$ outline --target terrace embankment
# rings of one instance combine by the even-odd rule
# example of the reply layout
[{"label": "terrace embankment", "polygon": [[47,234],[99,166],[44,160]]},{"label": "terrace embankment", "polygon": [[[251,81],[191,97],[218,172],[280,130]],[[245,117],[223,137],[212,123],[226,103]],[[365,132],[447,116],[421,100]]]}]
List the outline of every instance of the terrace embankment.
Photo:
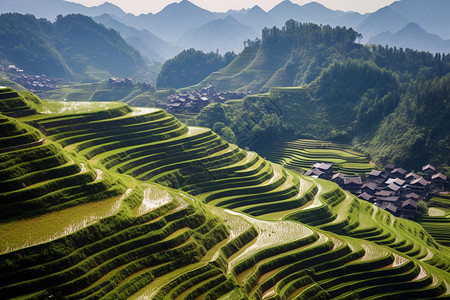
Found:
[{"label": "terrace embankment", "polygon": [[[1,117],[0,125],[5,127],[1,137],[15,142],[12,146],[31,145],[21,149],[11,149],[9,145],[0,153],[3,221],[0,225],[2,244],[0,259],[0,294],[8,298],[19,297],[34,299],[52,297],[69,299],[94,298],[119,299],[146,297],[154,299],[241,299],[382,298],[438,297],[447,295],[449,261],[447,248],[437,244],[421,226],[406,220],[398,219],[343,191],[333,183],[305,177],[228,143],[209,129],[186,126],[163,110],[130,108],[121,104],[103,104],[102,110],[82,104],[42,102],[36,114],[17,118]],[[28,243],[23,242],[29,230],[36,230]],[[31,144],[43,139],[41,146]]]}]

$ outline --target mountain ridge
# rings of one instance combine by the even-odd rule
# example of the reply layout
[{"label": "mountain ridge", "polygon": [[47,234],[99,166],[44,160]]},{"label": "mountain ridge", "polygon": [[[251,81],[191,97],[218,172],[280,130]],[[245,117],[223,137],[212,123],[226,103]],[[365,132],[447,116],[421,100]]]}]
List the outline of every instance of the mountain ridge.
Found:
[{"label": "mountain ridge", "polygon": [[52,23],[44,19],[37,19],[31,15],[16,14],[0,14],[0,21],[2,25],[1,36],[8,43],[0,46],[0,56],[3,61],[10,64],[16,64],[28,72],[36,74],[45,74],[65,78],[82,77],[88,72],[108,72],[109,76],[132,77],[141,72],[144,78],[148,68],[141,55],[133,48],[115,31],[95,22],[89,17],[82,15],[68,15],[64,17],[60,16]]},{"label": "mountain ridge", "polygon": [[[204,9],[186,0],[179,3],[171,3],[157,13],[140,14],[138,16],[124,12],[119,8],[110,3],[90,8],[74,3],[65,4],[56,12],[54,8],[61,0],[47,0],[36,5],[35,1],[27,0],[20,0],[17,5],[15,0],[4,0],[8,1],[0,8],[0,12],[6,12],[12,10],[34,13],[38,16],[43,15],[51,19],[62,13],[79,12],[93,17],[106,13],[126,25],[141,30],[145,29],[167,42],[174,43],[180,40],[183,35],[205,25],[213,20],[222,19],[228,16],[233,16],[237,21],[250,26],[258,32],[265,26],[282,26],[286,20],[292,19],[303,22],[344,26],[355,28],[363,35],[362,42],[366,42],[380,33],[388,31],[397,32],[411,22],[415,22],[431,34],[438,34],[444,39],[450,39],[449,22],[445,15],[450,2],[443,0],[429,0],[425,1],[405,0],[395,2],[372,13],[363,14],[328,9],[322,5],[315,2],[299,5],[289,1],[283,1],[266,12],[261,9],[252,8],[239,10],[230,10],[225,13],[215,13]],[[241,34],[245,40],[254,38],[242,29]],[[220,38],[215,36],[213,43],[220,44]],[[233,49],[219,49],[222,53]],[[441,53],[447,49],[438,49]],[[99,11],[106,8],[108,11]],[[156,48],[153,52],[159,52]],[[172,45],[178,47],[183,45]]]},{"label": "mountain ridge", "polygon": [[440,36],[428,33],[419,24],[411,22],[397,32],[393,33],[389,31],[382,33],[371,38],[368,42],[370,44],[374,44],[394,46],[405,48],[414,49],[436,53],[441,52],[450,53],[450,40],[443,40]]}]

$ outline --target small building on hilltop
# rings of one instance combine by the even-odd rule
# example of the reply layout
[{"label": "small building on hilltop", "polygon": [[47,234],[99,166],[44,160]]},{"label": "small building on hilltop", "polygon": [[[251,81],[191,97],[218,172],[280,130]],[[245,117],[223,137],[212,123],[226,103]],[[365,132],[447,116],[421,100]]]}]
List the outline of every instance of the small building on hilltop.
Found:
[{"label": "small building on hilltop", "polygon": [[344,181],[343,186],[344,189],[349,191],[355,194],[361,193],[362,181],[361,177],[359,176],[353,176],[351,177],[344,177]]},{"label": "small building on hilltop", "polygon": [[415,201],[411,199],[409,200],[404,201],[399,209],[399,214],[403,217],[409,219],[414,219],[417,213],[418,202]]},{"label": "small building on hilltop", "polygon": [[406,183],[408,183],[409,184],[412,180],[420,178],[421,176],[413,172],[411,172],[406,175],[405,174],[405,179]]},{"label": "small building on hilltop", "polygon": [[343,186],[344,184],[344,182],[345,174],[339,172],[335,174],[334,174],[331,179],[331,181],[332,181],[339,185],[339,186]]},{"label": "small building on hilltop", "polygon": [[416,179],[410,182],[410,183],[407,187],[407,192],[412,192],[420,195],[423,196],[428,192],[428,187],[429,189],[430,182],[426,180],[422,177],[420,177]]},{"label": "small building on hilltop", "polygon": [[406,174],[407,174],[407,171],[402,168],[396,168],[392,170],[389,175],[390,175],[391,178],[399,178],[404,179]]},{"label": "small building on hilltop", "polygon": [[428,164],[422,167],[422,172],[425,173],[425,176],[424,176],[426,180],[430,180],[433,175],[437,174],[436,168],[432,165],[430,164]]},{"label": "small building on hilltop", "polygon": [[376,198],[377,197],[384,197],[393,196],[394,194],[394,192],[386,190],[382,190],[375,193]]},{"label": "small building on hilltop", "polygon": [[392,214],[392,215],[397,216],[398,216],[398,208],[395,204],[391,203],[385,208],[387,209],[384,209]]},{"label": "small building on hilltop", "polygon": [[361,187],[361,191],[362,193],[366,193],[372,195],[374,195],[375,194],[377,190],[377,186],[376,182],[365,182]]},{"label": "small building on hilltop", "polygon": [[440,190],[444,190],[446,184],[448,179],[447,176],[441,173],[436,173],[438,174],[432,175],[431,180],[431,182],[432,188]]},{"label": "small building on hilltop", "polygon": [[388,176],[388,174],[382,171],[376,170],[371,170],[371,171],[366,173],[366,181],[371,182],[375,182],[378,184],[380,184],[384,182]]},{"label": "small building on hilltop", "polygon": [[417,202],[421,200],[422,198],[421,196],[415,193],[409,193],[405,195],[405,198],[408,200],[413,200]]},{"label": "small building on hilltop", "polygon": [[369,202],[374,203],[376,199],[376,197],[365,192],[362,193],[357,197],[361,199]]},{"label": "small building on hilltop", "polygon": [[334,163],[328,163],[323,162],[319,163],[315,163],[312,167],[320,170],[325,173],[325,177],[323,178],[330,179],[331,179],[333,174],[333,168],[332,170],[333,164]]},{"label": "small building on hilltop", "polygon": [[325,172],[316,168],[313,168],[304,173],[304,175],[309,176],[316,178],[326,179],[328,178]]},{"label": "small building on hilltop", "polygon": [[398,186],[402,187],[405,183],[405,180],[403,180],[399,178],[389,178],[389,179],[385,181],[385,183],[386,185],[395,184]]},{"label": "small building on hilltop", "polygon": [[392,183],[387,186],[386,186],[384,190],[391,192],[395,195],[400,195],[402,191],[400,186],[397,185],[393,183]]}]

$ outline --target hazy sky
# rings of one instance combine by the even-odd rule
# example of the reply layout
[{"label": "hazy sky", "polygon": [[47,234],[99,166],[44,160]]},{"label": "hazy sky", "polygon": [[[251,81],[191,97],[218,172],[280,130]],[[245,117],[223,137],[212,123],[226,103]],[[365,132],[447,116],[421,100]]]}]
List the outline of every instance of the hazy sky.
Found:
[{"label": "hazy sky", "polygon": [[[194,4],[210,11],[221,12],[233,9],[249,8],[258,5],[263,9],[267,11],[282,1],[280,0],[196,0],[189,0]],[[334,10],[355,11],[362,13],[371,12],[388,5],[396,0],[316,0],[314,1],[320,3],[329,8]],[[137,14],[148,13],[150,12],[155,13],[159,11],[169,4],[175,2],[179,2],[182,0],[107,0],[107,1],[116,5],[126,12]],[[68,0],[68,1],[80,3],[89,6],[94,6],[99,5],[105,2],[105,0]],[[311,2],[313,0],[290,0],[293,2],[302,5]]]}]

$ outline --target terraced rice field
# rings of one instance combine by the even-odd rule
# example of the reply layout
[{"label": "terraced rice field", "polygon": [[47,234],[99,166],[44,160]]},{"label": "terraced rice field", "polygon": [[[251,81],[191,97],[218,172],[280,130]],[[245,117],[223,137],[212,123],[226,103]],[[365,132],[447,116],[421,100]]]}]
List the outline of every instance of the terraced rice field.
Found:
[{"label": "terraced rice field", "polygon": [[343,191],[333,183],[306,177],[264,159],[254,152],[248,152],[227,143],[209,129],[186,126],[163,110],[134,108],[118,105],[99,110],[53,114],[29,115],[17,118],[0,117],[1,139],[10,141],[15,147],[4,147],[0,155],[0,210],[1,214],[0,295],[5,298],[124,299],[301,299],[383,298],[392,297],[402,299],[449,296],[450,264],[448,248],[439,244],[418,224],[397,218]]},{"label": "terraced rice field", "polygon": [[300,139],[298,140],[281,142],[258,150],[258,154],[271,161],[280,164],[285,167],[296,170],[303,171],[309,170],[317,162],[326,162],[334,164],[333,169],[336,172],[340,172],[346,174],[363,174],[377,167],[371,164],[363,154],[353,151],[350,146],[343,144],[339,144],[327,141]]},{"label": "terraced rice field", "polygon": [[450,247],[450,199],[447,194],[447,196],[438,197],[434,197],[430,200],[428,205],[433,206],[428,209],[428,215],[423,215],[416,221],[424,227],[437,242],[445,246]]}]

